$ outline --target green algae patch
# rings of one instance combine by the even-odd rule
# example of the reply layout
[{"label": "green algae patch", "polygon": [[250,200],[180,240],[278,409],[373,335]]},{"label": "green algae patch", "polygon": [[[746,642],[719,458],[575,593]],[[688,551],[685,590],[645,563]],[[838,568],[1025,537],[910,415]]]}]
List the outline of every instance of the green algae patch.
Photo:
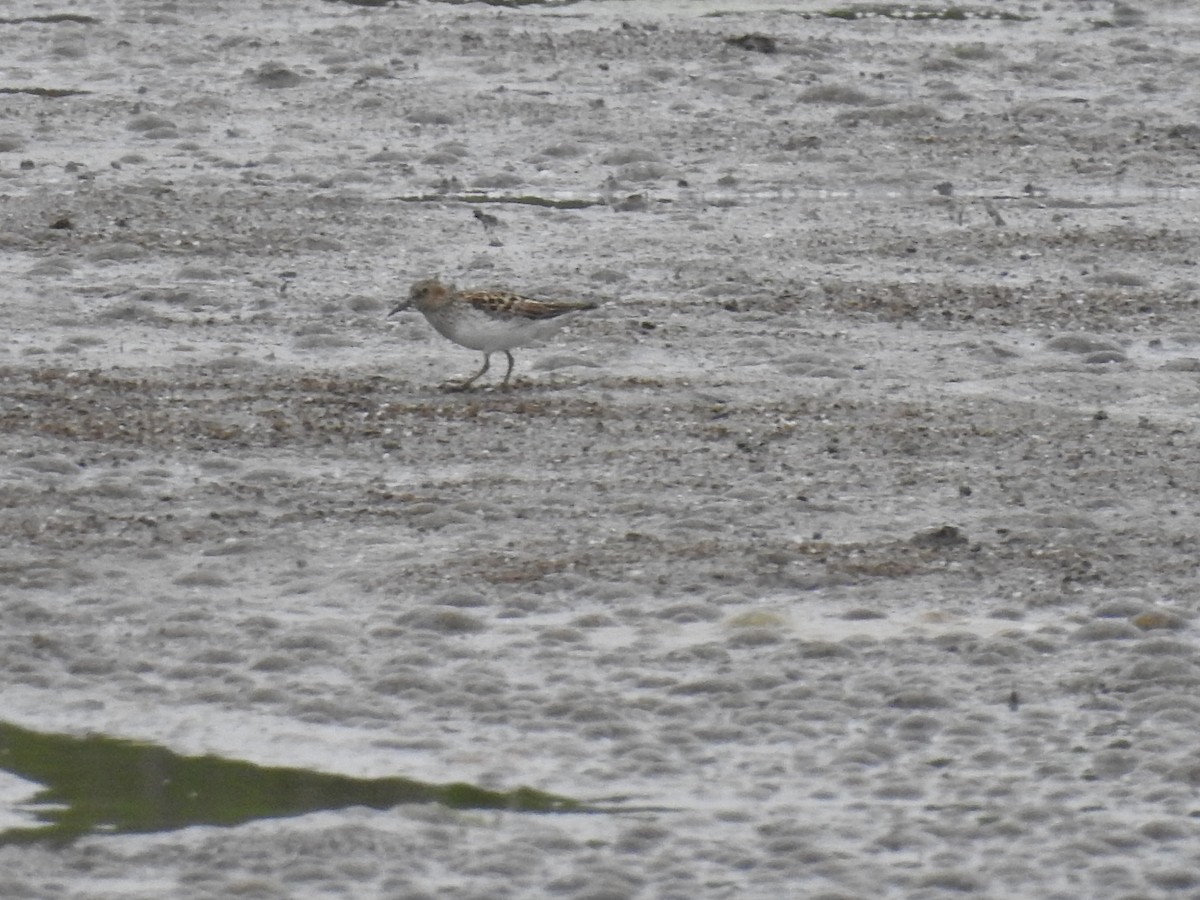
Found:
[{"label": "green algae patch", "polygon": [[44,824],[0,832],[0,844],[45,842],[62,844],[93,833],[143,833],[169,831],[195,825],[231,826],[257,819],[296,816],[315,811],[361,806],[384,810],[401,804],[436,803],[458,809],[504,810],[542,813],[599,811],[576,801],[523,787],[509,792],[492,791],[462,783],[435,785],[397,777],[373,779],[356,778],[296,768],[268,767],[214,756],[184,757],[158,745],[97,735],[83,737],[39,732],[0,722],[0,769],[44,786],[22,809]]}]

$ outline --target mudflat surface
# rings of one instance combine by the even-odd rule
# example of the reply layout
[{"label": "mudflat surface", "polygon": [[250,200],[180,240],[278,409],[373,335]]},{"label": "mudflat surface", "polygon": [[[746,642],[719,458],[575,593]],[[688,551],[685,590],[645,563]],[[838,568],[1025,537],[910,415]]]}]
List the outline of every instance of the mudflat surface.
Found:
[{"label": "mudflat surface", "polygon": [[[459,813],[432,806],[336,811],[246,825],[0,849],[0,895],[17,898],[401,898],[1158,897],[1200,893],[1200,654],[1196,638],[1200,387],[1199,14],[1189,3],[980,5],[1030,20],[828,19],[809,1],[774,11],[745,6],[590,3],[521,10],[419,3],[370,10],[337,3],[160,3],[95,0],[54,21],[0,22],[0,301],[8,336],[0,356],[0,690],[4,719],[46,731],[98,732],[274,765],[619,799],[631,812],[604,816]],[[384,317],[413,281],[436,274],[458,284],[603,303],[545,346],[517,351],[517,388],[449,394],[438,385],[475,370],[479,355],[444,341],[417,314]],[[2,780],[3,820],[19,823],[30,784]],[[773,37],[774,54],[725,42],[748,33]],[[50,16],[68,8],[31,1],[21,16]]]}]

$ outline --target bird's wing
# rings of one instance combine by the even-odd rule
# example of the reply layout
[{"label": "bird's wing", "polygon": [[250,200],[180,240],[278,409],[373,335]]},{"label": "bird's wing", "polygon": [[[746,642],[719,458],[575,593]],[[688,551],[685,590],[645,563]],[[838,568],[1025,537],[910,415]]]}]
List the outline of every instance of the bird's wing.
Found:
[{"label": "bird's wing", "polygon": [[571,312],[595,308],[595,304],[581,301],[546,301],[525,297],[515,293],[506,291],[468,291],[460,293],[460,298],[479,310],[497,318],[520,318],[532,320],[550,319]]}]

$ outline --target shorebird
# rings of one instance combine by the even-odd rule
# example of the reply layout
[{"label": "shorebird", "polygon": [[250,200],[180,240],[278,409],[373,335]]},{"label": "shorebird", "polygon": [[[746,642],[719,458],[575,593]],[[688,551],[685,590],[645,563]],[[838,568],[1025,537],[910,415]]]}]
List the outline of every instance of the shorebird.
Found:
[{"label": "shorebird", "polygon": [[508,387],[515,361],[510,349],[532,343],[556,333],[570,314],[596,308],[596,304],[585,301],[561,301],[532,299],[506,290],[475,290],[461,291],[436,279],[427,279],[414,283],[408,298],[392,309],[388,315],[412,308],[421,312],[436,331],[457,344],[484,353],[484,362],[479,371],[463,382],[449,385],[452,390],[465,390],[489,370],[491,353],[503,350],[509,363],[501,386]]}]

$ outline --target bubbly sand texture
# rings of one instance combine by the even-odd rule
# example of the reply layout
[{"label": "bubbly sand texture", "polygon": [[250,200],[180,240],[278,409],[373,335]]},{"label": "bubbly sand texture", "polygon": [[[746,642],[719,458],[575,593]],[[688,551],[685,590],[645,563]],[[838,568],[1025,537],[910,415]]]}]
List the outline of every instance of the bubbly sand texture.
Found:
[{"label": "bubbly sand texture", "polygon": [[[8,898],[785,898],[1137,898],[1200,894],[1200,654],[1194,621],[1200,582],[1200,181],[1200,13],[1191,2],[987,4],[1032,20],[841,20],[809,15],[836,4],[582,4],[521,8],[415,3],[373,9],[331,2],[25,2],[20,17],[75,16],[0,23],[0,303],[8,336],[0,356],[0,696],[4,718],[37,729],[105,733],[271,764],[614,799],[658,810],[610,816],[466,814],[433,807],[357,810],[137,837],[91,836],[68,848],[0,847],[0,896]],[[519,353],[513,390],[438,391],[479,364],[416,317],[384,317],[417,278],[602,303],[548,343]],[[20,817],[21,785],[4,779],[0,824]],[[774,38],[774,54],[725,42],[751,33]]]}]

